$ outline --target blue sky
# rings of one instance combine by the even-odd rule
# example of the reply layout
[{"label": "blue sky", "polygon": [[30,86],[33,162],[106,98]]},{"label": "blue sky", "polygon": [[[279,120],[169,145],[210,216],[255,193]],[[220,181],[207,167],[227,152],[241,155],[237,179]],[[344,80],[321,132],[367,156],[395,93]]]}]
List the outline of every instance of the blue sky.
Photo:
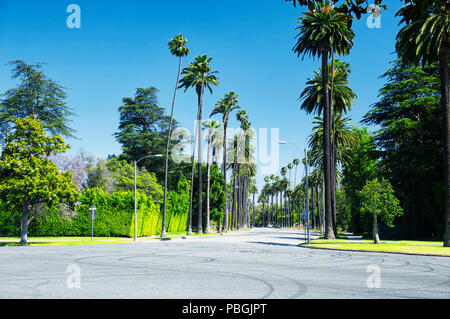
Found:
[{"label": "blue sky", "polygon": [[[69,90],[68,104],[76,114],[72,125],[78,132],[79,140],[67,140],[73,153],[83,150],[97,157],[120,153],[121,149],[112,134],[117,131],[119,120],[118,108],[124,97],[133,97],[136,88],[154,86],[159,89],[160,106],[170,107],[179,61],[168,52],[167,43],[172,37],[180,33],[187,37],[191,52],[185,61],[185,65],[198,55],[205,54],[213,58],[212,68],[219,72],[220,86],[211,94],[207,93],[204,100],[204,115],[208,114],[216,102],[230,90],[240,94],[240,104],[247,112],[254,128],[280,128],[280,139],[305,145],[312,128],[313,117],[300,110],[298,99],[306,80],[320,65],[320,60],[310,58],[300,59],[292,51],[296,34],[296,20],[303,10],[283,1],[232,0],[222,1],[153,1],[131,0],[125,1],[85,0],[0,0],[0,92],[16,86],[10,78],[10,67],[5,64],[14,59],[22,59],[29,63],[46,62],[44,72]],[[377,100],[378,91],[384,83],[379,77],[389,68],[389,62],[395,59],[395,37],[399,29],[398,20],[394,15],[401,5],[401,1],[388,1],[388,11],[382,11],[380,28],[368,29],[365,16],[354,24],[355,43],[350,55],[344,58],[351,66],[350,85],[359,97],[349,114],[357,127],[362,117]],[[196,96],[194,91],[179,92],[174,116],[183,127],[192,129],[196,111]],[[66,24],[68,4],[77,3],[81,9],[81,29],[69,29]],[[296,157],[300,159],[303,153],[294,146],[280,146],[280,168]],[[263,175],[257,174],[258,186],[262,185]],[[234,117],[231,126],[238,127]]]}]

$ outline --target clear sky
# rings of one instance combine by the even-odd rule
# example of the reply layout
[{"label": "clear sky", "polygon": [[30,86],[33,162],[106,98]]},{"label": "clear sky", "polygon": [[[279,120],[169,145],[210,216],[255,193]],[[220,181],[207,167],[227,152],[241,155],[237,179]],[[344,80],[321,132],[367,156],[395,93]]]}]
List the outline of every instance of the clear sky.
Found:
[{"label": "clear sky", "polygon": [[[292,52],[296,34],[296,20],[304,10],[282,0],[245,0],[147,1],[139,0],[117,1],[95,0],[0,0],[0,93],[14,87],[16,83],[10,79],[10,69],[6,62],[16,59],[24,60],[28,63],[45,62],[44,72],[69,90],[68,104],[76,114],[72,126],[78,133],[79,140],[67,140],[74,153],[83,150],[95,156],[104,158],[110,154],[118,154],[122,151],[112,134],[117,131],[119,120],[118,108],[124,97],[133,97],[136,88],[154,86],[159,89],[159,104],[169,109],[175,84],[178,60],[169,53],[167,42],[181,32],[187,39],[191,53],[185,60],[185,65],[198,55],[205,54],[213,58],[211,67],[219,73],[220,86],[204,97],[204,115],[208,115],[215,103],[229,91],[234,91],[240,95],[240,104],[247,112],[254,128],[279,128],[280,139],[305,145],[312,128],[313,117],[300,110],[298,99],[307,79],[320,65],[320,60],[306,57],[303,61]],[[377,100],[378,91],[384,83],[379,77],[389,68],[389,62],[395,59],[395,38],[399,28],[395,12],[402,6],[399,0],[387,1],[388,11],[382,11],[380,28],[370,29],[366,23],[367,15],[354,23],[355,43],[350,55],[344,58],[351,66],[350,86],[359,97],[349,114],[357,127],[362,117]],[[185,93],[179,90],[174,116],[182,127],[192,129],[197,109],[195,92],[191,90]],[[73,3],[81,7],[81,29],[71,29],[66,26],[67,6]],[[303,155],[299,148],[283,144],[280,148],[280,167]],[[258,187],[263,184],[263,175],[257,174]],[[231,127],[239,127],[233,115]]]}]

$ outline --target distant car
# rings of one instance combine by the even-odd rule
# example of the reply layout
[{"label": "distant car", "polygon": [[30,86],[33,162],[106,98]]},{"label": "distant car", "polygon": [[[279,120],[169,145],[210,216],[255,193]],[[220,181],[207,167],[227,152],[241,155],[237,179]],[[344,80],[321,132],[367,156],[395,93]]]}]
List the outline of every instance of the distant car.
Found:
[{"label": "distant car", "polygon": [[272,228],[274,226],[272,224],[268,224],[267,226],[268,228]]}]

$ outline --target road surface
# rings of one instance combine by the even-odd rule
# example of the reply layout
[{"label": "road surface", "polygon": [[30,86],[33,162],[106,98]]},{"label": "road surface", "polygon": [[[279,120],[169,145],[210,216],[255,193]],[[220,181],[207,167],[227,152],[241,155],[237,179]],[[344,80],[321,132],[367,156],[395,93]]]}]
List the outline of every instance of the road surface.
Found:
[{"label": "road surface", "polygon": [[303,248],[297,246],[305,240],[303,232],[291,230],[256,229],[252,231],[219,236],[125,244],[66,246],[0,247],[0,298],[80,298],[211,299],[310,298],[450,298],[450,257],[409,256],[396,254],[331,251]]}]

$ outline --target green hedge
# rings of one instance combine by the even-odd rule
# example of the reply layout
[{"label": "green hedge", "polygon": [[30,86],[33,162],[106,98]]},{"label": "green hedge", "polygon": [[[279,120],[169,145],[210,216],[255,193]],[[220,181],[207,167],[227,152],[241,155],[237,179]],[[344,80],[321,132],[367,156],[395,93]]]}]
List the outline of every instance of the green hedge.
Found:
[{"label": "green hedge", "polygon": [[[38,217],[30,223],[29,232],[29,237],[48,236],[91,236],[91,222],[89,216],[89,207],[94,204],[97,209],[97,218],[94,223],[94,236],[109,237],[134,237],[134,192],[115,192],[111,194],[98,188],[85,190],[82,194],[80,200],[81,204],[77,207],[76,212],[64,212],[56,208],[52,208],[44,215]],[[187,230],[189,203],[189,183],[182,179],[179,183],[177,192],[169,192],[167,207],[167,228],[169,232],[179,232]],[[137,231],[139,237],[159,234],[162,226],[162,218],[161,203],[156,203],[150,196],[140,193],[137,198]],[[20,236],[20,213],[10,212],[0,202],[0,236]]]}]

